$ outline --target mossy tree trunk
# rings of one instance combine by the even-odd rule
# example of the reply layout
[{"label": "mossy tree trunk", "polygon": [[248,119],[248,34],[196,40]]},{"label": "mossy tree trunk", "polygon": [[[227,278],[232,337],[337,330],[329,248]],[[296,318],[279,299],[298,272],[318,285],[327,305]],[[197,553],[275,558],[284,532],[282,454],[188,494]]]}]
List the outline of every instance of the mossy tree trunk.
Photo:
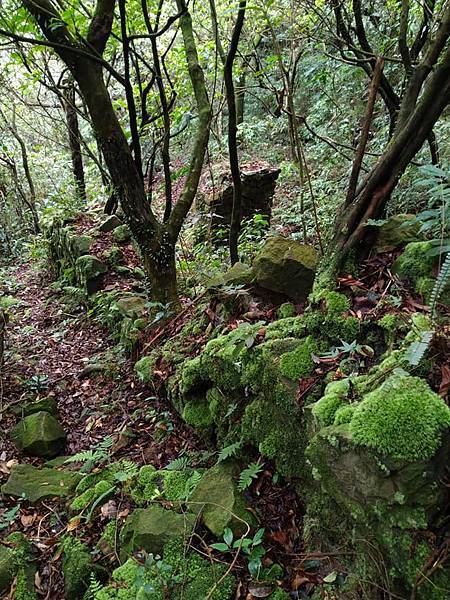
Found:
[{"label": "mossy tree trunk", "polygon": [[[186,54],[189,73],[197,104],[198,114],[198,128],[185,185],[177,203],[171,212],[170,217],[163,222],[159,222],[152,210],[145,191],[140,159],[140,149],[130,149],[122,127],[119,122],[103,77],[104,68],[127,89],[131,83],[103,59],[104,50],[110,36],[114,18],[115,0],[98,0],[85,40],[73,37],[53,4],[48,0],[25,0],[24,5],[36,20],[43,34],[70,71],[79,88],[88,108],[97,140],[130,228],[140,250],[145,271],[150,281],[153,299],[166,305],[179,306],[175,262],[175,245],[185,218],[192,205],[197,190],[209,138],[211,111],[203,72],[198,59],[191,18],[184,0],[177,0],[177,6],[180,13],[180,22]],[[133,139],[133,146],[137,146],[137,141]]]}]

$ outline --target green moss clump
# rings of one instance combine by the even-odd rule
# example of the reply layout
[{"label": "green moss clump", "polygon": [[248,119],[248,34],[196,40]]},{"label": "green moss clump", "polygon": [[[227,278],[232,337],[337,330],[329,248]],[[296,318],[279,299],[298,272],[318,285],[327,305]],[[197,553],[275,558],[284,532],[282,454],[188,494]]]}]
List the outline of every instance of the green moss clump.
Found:
[{"label": "green moss clump", "polygon": [[142,382],[147,383],[153,381],[154,371],[156,367],[156,362],[157,358],[152,352],[151,354],[143,357],[135,363],[134,369],[138,377]]},{"label": "green moss clump", "polygon": [[205,372],[202,366],[201,357],[196,357],[185,362],[181,370],[180,385],[180,392],[183,394],[188,394],[195,390],[204,386],[205,378]]},{"label": "green moss clump", "polygon": [[333,424],[336,413],[345,403],[341,396],[331,394],[327,394],[312,406],[312,413],[322,427],[325,427]]},{"label": "green moss clump", "polygon": [[163,478],[163,489],[165,498],[170,501],[176,501],[183,500],[185,497],[187,488],[187,484],[191,477],[193,471],[187,470],[182,471],[161,471],[160,473]]},{"label": "green moss clump", "polygon": [[279,306],[277,310],[277,314],[278,318],[282,319],[287,318],[294,317],[296,313],[295,308],[293,304],[289,302],[285,302]]},{"label": "green moss clump", "polygon": [[406,245],[404,252],[395,260],[392,266],[392,271],[400,277],[407,279],[415,286],[421,277],[430,277],[434,265],[437,261],[437,256],[429,256],[428,252],[432,246],[431,241],[422,241],[420,242],[412,242]]},{"label": "green moss clump", "polygon": [[295,350],[282,355],[280,359],[280,371],[282,375],[294,381],[308,376],[313,372],[314,363],[312,355],[317,353],[319,349],[319,345],[309,335]]},{"label": "green moss clump", "polygon": [[344,405],[337,409],[334,416],[334,420],[333,425],[341,425],[350,422],[354,413],[355,409],[355,405]]},{"label": "green moss clump", "polygon": [[378,388],[366,396],[356,408],[350,423],[350,429],[354,442],[374,449],[384,455],[397,459],[409,461],[428,459],[434,455],[441,442],[442,433],[450,427],[450,409],[437,394],[431,391],[425,381],[401,372],[393,374]]},{"label": "green moss clump", "polygon": [[341,316],[345,313],[350,309],[350,302],[348,298],[343,294],[333,291],[328,291],[323,295],[323,299],[326,309],[327,317],[330,318]]},{"label": "green moss clump", "polygon": [[108,491],[113,492],[113,487],[109,481],[104,480],[100,480],[92,487],[88,489],[80,495],[75,498],[72,502],[70,507],[72,511],[78,512],[83,510],[103,495],[107,493]]},{"label": "green moss clump", "polygon": [[191,401],[186,403],[184,407],[182,416],[185,421],[189,424],[195,427],[203,428],[207,428],[211,426],[213,422],[213,419],[209,405],[205,402],[199,402]]},{"label": "green moss clump", "polygon": [[270,594],[269,599],[270,600],[289,600],[291,597],[287,592],[280,588],[277,588],[275,591]]},{"label": "green moss clump", "polygon": [[145,465],[140,468],[137,478],[127,490],[136,504],[139,506],[143,506],[147,502],[161,495],[161,481],[159,477],[158,472],[152,465]]},{"label": "green moss clump", "polygon": [[95,568],[88,547],[76,538],[70,535],[67,535],[62,538],[61,543],[63,551],[63,565],[65,597],[68,600],[78,600],[89,587],[91,573],[95,572]]},{"label": "green moss clump", "polygon": [[11,570],[15,575],[16,579],[15,594],[14,598],[17,600],[36,600],[37,596],[35,589],[34,581],[36,569],[31,559],[30,544],[25,535],[19,532],[16,532],[9,535],[7,540],[13,547]]},{"label": "green moss clump", "polygon": [[303,317],[298,316],[282,318],[269,324],[266,328],[265,340],[275,339],[279,339],[291,337],[296,338],[304,337],[305,333],[305,326]]}]

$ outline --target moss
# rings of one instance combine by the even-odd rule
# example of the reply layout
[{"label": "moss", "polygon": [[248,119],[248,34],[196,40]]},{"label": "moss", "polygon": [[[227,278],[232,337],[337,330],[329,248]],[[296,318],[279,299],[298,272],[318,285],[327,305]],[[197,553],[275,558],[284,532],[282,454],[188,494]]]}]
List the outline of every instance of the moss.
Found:
[{"label": "moss", "polygon": [[197,389],[204,386],[205,379],[206,377],[205,370],[202,365],[201,357],[196,357],[185,362],[181,370],[180,385],[180,392],[183,394],[188,394]]},{"label": "moss", "polygon": [[290,337],[299,338],[305,336],[305,326],[303,318],[302,316],[283,318],[269,324],[266,328],[266,334],[265,336],[266,340],[286,338]]},{"label": "moss", "polygon": [[19,532],[15,532],[8,536],[7,541],[13,548],[13,553],[11,559],[11,572],[15,574],[16,580],[14,599],[18,600],[36,600],[37,596],[34,583],[36,569],[31,559],[30,544],[25,535]]},{"label": "moss", "polygon": [[280,372],[286,377],[294,381],[308,376],[313,372],[314,362],[312,356],[318,352],[319,346],[309,335],[298,347],[296,350],[283,354],[280,359]]},{"label": "moss", "polygon": [[104,480],[100,480],[92,487],[88,489],[80,495],[75,498],[72,502],[70,507],[72,511],[78,512],[83,510],[93,503],[99,498],[107,492],[112,490],[113,487],[109,481]]},{"label": "moss", "polygon": [[344,424],[350,422],[354,413],[355,407],[354,405],[344,405],[337,409],[334,416],[334,425],[339,425]]},{"label": "moss", "polygon": [[157,358],[153,353],[143,357],[135,363],[134,369],[138,377],[142,382],[147,383],[151,382],[153,380],[154,372],[156,365]]},{"label": "moss", "polygon": [[421,242],[411,242],[406,246],[404,251],[394,262],[392,266],[392,271],[401,278],[408,279],[415,286],[422,277],[430,277],[434,265],[437,261],[437,257],[428,255],[428,252],[432,246],[431,241],[423,241]]},{"label": "moss", "polygon": [[99,540],[97,545],[100,550],[106,555],[113,553],[116,549],[118,538],[119,529],[118,526],[118,521],[114,519],[107,523]]},{"label": "moss", "polygon": [[183,411],[183,419],[189,424],[195,427],[203,428],[207,428],[211,426],[213,422],[213,418],[209,407],[206,402],[197,403],[197,402],[192,401],[185,404]]},{"label": "moss", "polygon": [[343,294],[333,291],[327,291],[322,295],[322,299],[324,303],[326,313],[328,318],[333,318],[339,316],[341,316],[345,313],[350,309],[350,302],[348,298]]},{"label": "moss", "polygon": [[431,390],[424,380],[401,373],[396,373],[390,377],[378,388],[366,396],[356,408],[350,424],[350,430],[355,443],[370,447],[384,455],[397,459],[411,461],[431,458],[439,447],[443,432],[450,427],[450,410],[438,395]]},{"label": "moss", "polygon": [[178,501],[184,499],[186,494],[187,484],[192,475],[192,471],[188,470],[182,471],[161,471],[160,473],[163,478],[163,489],[165,498],[170,501]]},{"label": "moss", "polygon": [[278,588],[273,592],[272,592],[268,598],[271,600],[289,600],[291,597],[287,592],[280,588]]},{"label": "moss", "polygon": [[88,547],[76,538],[70,535],[62,537],[61,544],[63,551],[63,565],[65,597],[68,600],[77,600],[82,597],[89,586],[90,576],[95,570],[91,556]]},{"label": "moss", "polygon": [[312,406],[312,413],[322,427],[325,427],[333,424],[336,413],[345,403],[340,396],[332,394],[327,394]]},{"label": "moss", "polygon": [[127,491],[138,506],[142,506],[147,502],[161,495],[161,481],[159,477],[158,472],[152,465],[145,465],[140,468],[138,476],[135,482],[134,482],[129,486]]},{"label": "moss", "polygon": [[277,311],[277,315],[279,319],[294,317],[296,313],[295,307],[292,303],[288,302],[285,302],[278,307]]}]

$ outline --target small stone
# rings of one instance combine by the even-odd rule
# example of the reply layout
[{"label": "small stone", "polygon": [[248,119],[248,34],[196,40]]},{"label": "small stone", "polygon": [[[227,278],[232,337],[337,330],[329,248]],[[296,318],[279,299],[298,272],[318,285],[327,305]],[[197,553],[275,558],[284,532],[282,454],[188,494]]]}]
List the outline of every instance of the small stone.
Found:
[{"label": "small stone", "polygon": [[115,215],[112,215],[108,217],[99,225],[98,229],[103,232],[109,232],[113,230],[122,224],[121,220]]},{"label": "small stone", "polygon": [[131,231],[127,224],[122,224],[124,225],[120,225],[113,230],[113,235],[116,241],[124,243],[125,242],[129,241],[131,238]]},{"label": "small stone", "polygon": [[311,246],[305,245],[295,240],[279,237],[273,237],[268,240],[255,257],[253,264],[253,270],[256,282],[259,286],[273,292],[280,293],[296,301],[305,301],[312,288],[318,256],[315,249]]},{"label": "small stone", "polygon": [[11,438],[15,445],[21,450],[30,455],[51,458],[60,453],[64,446],[66,437],[64,431],[54,416],[45,411],[41,411],[33,414],[26,417],[15,426],[11,431]]},{"label": "small stone", "polygon": [[5,484],[1,488],[2,493],[18,498],[22,498],[34,504],[41,499],[52,497],[65,497],[70,495],[74,492],[75,488],[81,477],[77,472],[71,472],[61,471],[51,468],[44,468],[40,469],[28,464],[19,464],[12,467],[9,478]]},{"label": "small stone", "polygon": [[124,557],[138,550],[143,550],[148,553],[158,554],[162,551],[164,546],[170,541],[178,539],[183,540],[190,536],[195,526],[196,518],[192,513],[181,514],[165,509],[160,506],[153,506],[146,509],[136,509],[127,519],[121,533],[121,546]]}]

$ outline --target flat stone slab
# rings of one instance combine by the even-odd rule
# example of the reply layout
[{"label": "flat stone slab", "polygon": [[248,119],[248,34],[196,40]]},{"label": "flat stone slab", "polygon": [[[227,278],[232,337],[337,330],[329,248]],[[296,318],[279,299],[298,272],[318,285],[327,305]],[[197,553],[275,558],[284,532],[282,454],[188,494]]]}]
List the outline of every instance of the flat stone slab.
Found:
[{"label": "flat stone slab", "polygon": [[28,464],[18,464],[13,467],[8,480],[1,488],[2,493],[17,498],[22,498],[29,501],[30,503],[34,503],[45,498],[54,497],[66,497],[71,495],[82,476],[76,472],[71,472],[61,471],[51,468],[44,468],[40,469]]}]

